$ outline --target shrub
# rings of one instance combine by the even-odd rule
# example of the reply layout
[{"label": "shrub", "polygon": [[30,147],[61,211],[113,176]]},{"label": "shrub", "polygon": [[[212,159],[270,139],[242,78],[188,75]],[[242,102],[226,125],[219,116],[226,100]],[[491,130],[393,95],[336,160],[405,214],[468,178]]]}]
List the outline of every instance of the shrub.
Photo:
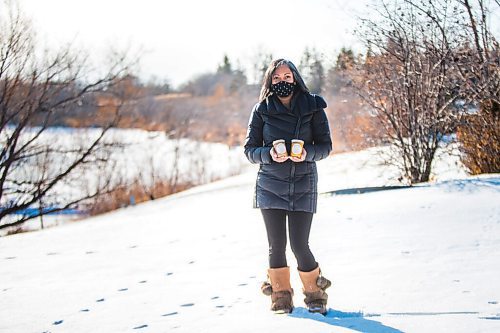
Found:
[{"label": "shrub", "polygon": [[154,185],[146,187],[137,180],[133,185],[128,187],[124,186],[120,187],[109,193],[100,196],[90,207],[88,211],[89,215],[93,216],[129,206],[135,204],[163,197],[175,193],[186,190],[194,186],[194,183],[187,182],[175,185],[175,187],[168,181],[157,181]]},{"label": "shrub", "polygon": [[464,123],[458,128],[458,138],[460,145],[462,163],[468,168],[470,173],[474,175],[484,173],[496,173],[500,172],[500,104],[493,101],[488,101],[481,104],[479,113],[470,115],[466,117]]}]

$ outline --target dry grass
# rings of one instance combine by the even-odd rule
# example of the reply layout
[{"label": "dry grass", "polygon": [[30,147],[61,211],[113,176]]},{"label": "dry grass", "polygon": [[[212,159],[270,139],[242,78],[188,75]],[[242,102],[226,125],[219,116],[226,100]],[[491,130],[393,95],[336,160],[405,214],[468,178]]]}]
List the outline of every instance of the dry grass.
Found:
[{"label": "dry grass", "polygon": [[118,188],[111,192],[103,195],[96,199],[94,203],[89,208],[88,212],[91,216],[100,214],[143,202],[153,200],[172,194],[186,190],[196,185],[197,184],[185,182],[185,183],[173,185],[166,181],[160,181],[149,187],[146,187],[138,182],[134,182],[132,186],[127,187],[123,186]]}]

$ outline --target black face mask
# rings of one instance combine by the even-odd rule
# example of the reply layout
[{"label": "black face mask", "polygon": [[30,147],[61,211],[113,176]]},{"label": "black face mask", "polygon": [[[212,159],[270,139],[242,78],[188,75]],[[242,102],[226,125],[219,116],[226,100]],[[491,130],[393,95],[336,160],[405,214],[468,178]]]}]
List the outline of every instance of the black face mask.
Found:
[{"label": "black face mask", "polygon": [[271,85],[271,91],[275,93],[280,97],[286,97],[292,94],[295,88],[295,83],[290,83],[285,81],[281,81],[279,82]]}]

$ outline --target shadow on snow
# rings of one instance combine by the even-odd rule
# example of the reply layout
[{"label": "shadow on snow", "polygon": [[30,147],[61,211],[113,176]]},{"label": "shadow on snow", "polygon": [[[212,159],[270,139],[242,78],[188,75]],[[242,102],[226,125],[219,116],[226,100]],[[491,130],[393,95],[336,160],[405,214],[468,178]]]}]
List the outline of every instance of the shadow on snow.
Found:
[{"label": "shadow on snow", "polygon": [[398,186],[379,186],[371,187],[349,188],[324,192],[320,195],[327,196],[361,194],[381,191],[396,190],[414,188],[426,188],[433,187],[442,188],[449,192],[473,192],[480,188],[488,188],[495,191],[500,191],[500,178],[495,175],[488,177],[483,177],[463,179],[457,179],[447,180],[436,183],[422,183],[411,186],[404,185]]},{"label": "shadow on snow", "polygon": [[404,333],[397,329],[384,325],[378,321],[367,319],[367,317],[374,317],[379,315],[365,315],[360,312],[343,312],[331,309],[330,308],[325,316],[317,313],[311,313],[306,309],[302,307],[296,307],[290,315],[288,316],[296,318],[302,318],[314,320],[332,325],[333,326],[343,327],[360,332],[367,333]]}]

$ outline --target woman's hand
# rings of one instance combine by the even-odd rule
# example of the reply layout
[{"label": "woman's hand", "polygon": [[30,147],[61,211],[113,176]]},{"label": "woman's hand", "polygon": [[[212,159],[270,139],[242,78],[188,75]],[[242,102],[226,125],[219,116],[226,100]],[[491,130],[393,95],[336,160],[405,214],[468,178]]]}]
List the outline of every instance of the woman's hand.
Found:
[{"label": "woman's hand", "polygon": [[271,148],[270,153],[271,157],[275,162],[282,163],[286,161],[289,157],[287,156],[282,157],[278,157],[278,156],[274,148]]},{"label": "woman's hand", "polygon": [[305,160],[307,153],[305,149],[306,148],[303,148],[301,156],[299,158],[291,156],[289,158],[294,162],[303,162]]}]

